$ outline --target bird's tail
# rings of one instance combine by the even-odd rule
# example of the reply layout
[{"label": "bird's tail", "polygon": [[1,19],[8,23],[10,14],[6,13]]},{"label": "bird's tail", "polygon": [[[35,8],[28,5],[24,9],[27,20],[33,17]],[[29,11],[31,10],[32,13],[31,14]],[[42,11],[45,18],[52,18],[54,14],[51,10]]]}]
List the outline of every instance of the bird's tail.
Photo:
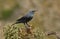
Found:
[{"label": "bird's tail", "polygon": [[12,26],[14,25],[17,24],[17,22],[11,25]]}]

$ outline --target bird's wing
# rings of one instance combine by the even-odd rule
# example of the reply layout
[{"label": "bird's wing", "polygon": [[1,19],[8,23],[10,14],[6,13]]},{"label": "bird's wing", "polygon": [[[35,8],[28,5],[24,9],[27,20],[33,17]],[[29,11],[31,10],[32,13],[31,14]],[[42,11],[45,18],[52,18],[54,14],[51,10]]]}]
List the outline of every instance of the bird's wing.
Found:
[{"label": "bird's wing", "polygon": [[26,18],[24,16],[22,17],[16,21],[20,21]]}]

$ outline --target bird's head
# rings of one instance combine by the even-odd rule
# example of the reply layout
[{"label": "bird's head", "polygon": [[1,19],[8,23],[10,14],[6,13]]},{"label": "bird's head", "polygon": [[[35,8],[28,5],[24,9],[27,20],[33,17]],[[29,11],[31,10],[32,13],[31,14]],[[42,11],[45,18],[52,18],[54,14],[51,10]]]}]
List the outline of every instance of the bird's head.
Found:
[{"label": "bird's head", "polygon": [[37,10],[30,10],[30,13],[34,14],[36,11]]},{"label": "bird's head", "polygon": [[29,10],[27,15],[25,16],[29,17],[32,17],[36,11],[37,10]]},{"label": "bird's head", "polygon": [[36,12],[36,10],[32,10],[31,12]]}]

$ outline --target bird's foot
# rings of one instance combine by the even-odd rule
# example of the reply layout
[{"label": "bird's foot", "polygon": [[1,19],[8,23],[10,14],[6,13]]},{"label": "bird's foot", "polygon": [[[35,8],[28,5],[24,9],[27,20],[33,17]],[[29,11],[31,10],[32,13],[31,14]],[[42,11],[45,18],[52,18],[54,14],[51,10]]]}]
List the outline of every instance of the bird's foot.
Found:
[{"label": "bird's foot", "polygon": [[29,25],[32,26],[32,24]]}]

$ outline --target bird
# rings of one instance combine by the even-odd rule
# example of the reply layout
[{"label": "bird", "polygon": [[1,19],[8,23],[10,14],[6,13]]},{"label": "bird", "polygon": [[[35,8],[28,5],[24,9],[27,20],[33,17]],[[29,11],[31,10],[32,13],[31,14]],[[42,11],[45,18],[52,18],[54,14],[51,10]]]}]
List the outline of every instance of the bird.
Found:
[{"label": "bird", "polygon": [[21,23],[29,25],[28,24],[28,22],[32,20],[33,17],[35,12],[37,11],[35,10],[32,10],[28,11],[28,13],[17,20],[16,21],[15,23],[10,26]]}]

